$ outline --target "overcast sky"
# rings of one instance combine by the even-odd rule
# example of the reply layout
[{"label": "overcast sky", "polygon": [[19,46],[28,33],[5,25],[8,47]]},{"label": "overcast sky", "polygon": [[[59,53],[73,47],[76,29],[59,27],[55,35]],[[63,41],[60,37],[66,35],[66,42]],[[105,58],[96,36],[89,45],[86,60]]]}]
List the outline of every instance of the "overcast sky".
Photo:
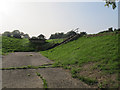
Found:
[{"label": "overcast sky", "polygon": [[67,32],[78,27],[80,28],[79,31],[84,31],[88,33],[96,33],[100,31],[105,30],[110,27],[118,28],[118,11],[117,7],[114,11],[110,6],[109,8],[104,6],[105,4],[105,2],[19,2],[9,3],[5,2],[7,3],[2,4],[2,8],[0,10],[0,15],[2,16],[0,19],[1,23],[0,21],[0,33],[4,33],[2,32],[7,31],[19,30],[25,33],[27,33],[31,36],[37,36],[40,34],[44,34],[48,39],[50,35],[57,32]]}]

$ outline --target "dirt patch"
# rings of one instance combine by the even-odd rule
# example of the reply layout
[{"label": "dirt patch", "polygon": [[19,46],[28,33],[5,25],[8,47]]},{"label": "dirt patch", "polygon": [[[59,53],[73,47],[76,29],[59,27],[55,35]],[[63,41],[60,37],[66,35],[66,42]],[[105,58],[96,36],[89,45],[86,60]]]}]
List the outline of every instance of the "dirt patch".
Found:
[{"label": "dirt patch", "polygon": [[85,64],[82,66],[80,72],[76,75],[80,76],[89,77],[87,78],[95,79],[99,82],[98,83],[97,85],[93,85],[90,87],[118,87],[118,83],[119,83],[117,79],[118,75],[119,74],[107,74],[109,73],[106,74],[102,71],[98,69],[93,69],[93,66],[97,64],[96,62],[90,62],[86,64]]}]

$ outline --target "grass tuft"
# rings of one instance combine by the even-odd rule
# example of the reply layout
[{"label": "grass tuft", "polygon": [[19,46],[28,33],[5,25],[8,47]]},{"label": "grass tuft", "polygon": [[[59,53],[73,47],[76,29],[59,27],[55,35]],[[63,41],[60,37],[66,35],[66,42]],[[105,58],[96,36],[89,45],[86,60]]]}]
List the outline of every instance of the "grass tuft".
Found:
[{"label": "grass tuft", "polygon": [[40,73],[36,72],[37,76],[38,76],[42,79],[43,83],[43,87],[46,88],[48,88],[47,82],[42,76]]},{"label": "grass tuft", "polygon": [[95,79],[93,79],[86,77],[82,76],[78,76],[79,80],[80,80],[86,83],[86,84],[93,85],[98,83],[99,82]]}]

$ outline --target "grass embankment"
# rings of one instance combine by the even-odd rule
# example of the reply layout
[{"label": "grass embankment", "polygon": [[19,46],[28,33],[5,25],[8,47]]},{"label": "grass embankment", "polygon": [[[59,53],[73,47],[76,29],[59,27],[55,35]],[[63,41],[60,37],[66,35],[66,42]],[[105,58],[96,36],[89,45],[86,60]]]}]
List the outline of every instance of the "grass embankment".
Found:
[{"label": "grass embankment", "polygon": [[[42,51],[48,50],[47,49],[58,43],[60,43],[64,40],[62,39],[50,39],[46,40],[46,43],[41,45],[42,46],[38,48]],[[40,46],[40,45],[39,44],[39,46]]]},{"label": "grass embankment", "polygon": [[21,39],[13,38],[2,36],[2,53],[5,54],[3,53],[15,52],[19,52],[17,51],[21,52],[34,51],[34,49],[32,45],[30,44],[28,39]]},{"label": "grass embankment", "polygon": [[[42,54],[50,59],[55,61],[55,66],[61,66],[67,69],[70,69],[73,77],[76,78],[78,78],[83,81],[90,85],[92,84],[92,85],[96,83],[98,86],[99,87],[117,87],[117,84],[118,80],[117,75],[115,78],[111,78],[112,76],[111,75],[117,74],[119,69],[118,64],[118,59],[119,61],[118,54],[118,34],[113,34],[115,35],[109,35],[90,37],[81,37],[77,40],[75,40],[63,45],[61,45],[52,49],[45,51],[40,52],[42,53]],[[109,76],[104,78],[101,76],[107,76],[109,73]],[[85,67],[85,64],[87,68],[82,68],[83,66]],[[112,79],[110,80],[112,81],[108,81],[110,78]],[[92,63],[90,66],[89,63]],[[103,84],[105,81],[105,85]],[[98,73],[99,72],[101,73]],[[97,77],[98,76],[100,77]],[[101,79],[102,78],[104,79]]]},{"label": "grass embankment", "polygon": [[51,40],[50,38],[50,40],[46,40],[46,43],[44,44],[31,44],[28,39],[21,39],[13,38],[2,36],[0,38],[0,54],[4,54],[3,55],[10,52],[25,52],[36,51],[45,50],[53,45],[57,43],[59,43],[63,41],[63,39],[55,39]]},{"label": "grass embankment", "polygon": [[46,42],[57,44],[55,43],[60,43],[65,39],[49,39],[45,41],[48,41]]}]

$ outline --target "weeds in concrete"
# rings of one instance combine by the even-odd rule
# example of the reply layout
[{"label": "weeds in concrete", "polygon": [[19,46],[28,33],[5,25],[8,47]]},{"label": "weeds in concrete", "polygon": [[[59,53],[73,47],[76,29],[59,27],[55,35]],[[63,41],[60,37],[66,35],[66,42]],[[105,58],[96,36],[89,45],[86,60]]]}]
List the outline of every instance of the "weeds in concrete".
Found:
[{"label": "weeds in concrete", "polygon": [[46,88],[48,88],[47,82],[40,73],[36,72],[37,76],[38,76],[42,79],[43,83],[43,87]]}]

